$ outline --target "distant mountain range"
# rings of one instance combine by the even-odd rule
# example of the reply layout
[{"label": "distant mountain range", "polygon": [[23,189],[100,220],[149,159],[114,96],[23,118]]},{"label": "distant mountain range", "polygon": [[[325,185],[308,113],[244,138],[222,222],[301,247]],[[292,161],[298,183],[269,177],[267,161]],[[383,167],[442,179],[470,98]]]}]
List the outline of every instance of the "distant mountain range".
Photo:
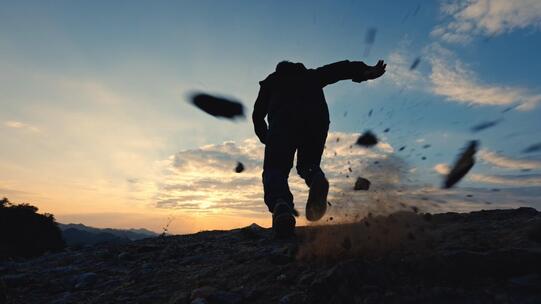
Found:
[{"label": "distant mountain range", "polygon": [[151,237],[159,236],[158,234],[146,229],[127,229],[97,228],[91,227],[81,224],[63,224],[59,223],[58,225],[62,232],[62,236],[66,242],[67,246],[78,246],[93,245],[101,243],[111,243],[120,244]]}]

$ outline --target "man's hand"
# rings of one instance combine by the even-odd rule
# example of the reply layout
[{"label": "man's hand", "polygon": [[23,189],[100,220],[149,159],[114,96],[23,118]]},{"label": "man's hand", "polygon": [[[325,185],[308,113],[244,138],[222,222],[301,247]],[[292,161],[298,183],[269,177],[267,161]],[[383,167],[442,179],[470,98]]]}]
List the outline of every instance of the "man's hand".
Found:
[{"label": "man's hand", "polygon": [[359,78],[357,78],[351,79],[355,82],[359,83],[363,81],[375,79],[380,77],[385,73],[386,65],[383,60],[379,60],[377,64],[374,66],[367,66],[365,70]]},{"label": "man's hand", "polygon": [[365,73],[365,76],[367,80],[370,80],[378,78],[384,74],[386,70],[386,65],[383,60],[379,60],[377,64],[374,66],[369,67]]}]

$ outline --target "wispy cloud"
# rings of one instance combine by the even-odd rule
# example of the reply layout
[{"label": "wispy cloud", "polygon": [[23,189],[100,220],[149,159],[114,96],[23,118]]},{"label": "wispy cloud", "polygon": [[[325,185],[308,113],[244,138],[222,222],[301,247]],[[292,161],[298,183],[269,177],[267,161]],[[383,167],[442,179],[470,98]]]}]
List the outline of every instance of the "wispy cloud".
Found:
[{"label": "wispy cloud", "polygon": [[499,168],[520,170],[525,169],[537,169],[541,168],[541,161],[532,160],[524,159],[518,159],[498,154],[488,150],[484,149],[478,152],[478,157],[485,162]]},{"label": "wispy cloud", "polygon": [[450,43],[466,43],[472,40],[476,36],[486,36],[490,37],[520,29],[530,28],[539,29],[541,25],[541,2],[536,0],[461,0],[463,1],[446,2],[441,7],[442,13],[450,18],[450,21],[445,24],[436,27],[432,32],[433,36]]},{"label": "wispy cloud", "polygon": [[11,121],[5,121],[4,124],[5,127],[15,129],[19,129],[25,131],[36,133],[42,132],[41,131],[41,130],[35,126],[32,125],[27,123],[22,123],[24,122],[9,120]]},{"label": "wispy cloud", "polygon": [[517,110],[527,111],[533,109],[541,100],[541,94],[532,94],[525,89],[517,87],[488,84],[482,83],[471,69],[457,58],[453,52],[435,43],[429,47],[429,54],[428,58],[432,66],[432,70],[429,77],[431,82],[431,89],[433,93],[446,97],[448,100],[473,105],[484,105],[503,106],[517,104]]},{"label": "wispy cloud", "polygon": [[495,175],[475,174],[471,174],[469,177],[470,180],[476,182],[488,184],[493,184],[509,186],[520,186],[524,187],[531,186],[541,186],[541,175],[537,174],[521,175]]},{"label": "wispy cloud", "polygon": [[[448,100],[469,105],[506,106],[514,105],[518,111],[529,111],[535,108],[541,101],[541,94],[522,87],[493,83],[486,83],[466,64],[459,59],[454,52],[442,46],[441,42],[467,42],[477,35],[492,36],[528,27],[541,28],[541,2],[536,0],[521,0],[517,1],[495,0],[464,0],[466,1],[449,2],[442,4],[441,11],[452,20],[436,26],[432,31],[432,35],[436,40],[422,49],[419,54],[415,54],[416,50],[411,48],[409,40],[405,39],[399,44],[398,48],[389,55],[389,66],[387,76],[394,84],[402,88],[419,90],[428,92],[444,97]],[[418,69],[410,70],[411,63],[415,57],[420,55],[430,65],[431,70],[428,76]]]},{"label": "wispy cloud", "polygon": [[472,105],[497,106],[509,106],[514,105],[518,111],[529,111],[535,108],[541,101],[541,94],[533,92],[525,88],[500,84],[484,83],[472,69],[458,58],[455,53],[436,42],[432,43],[423,49],[422,56],[431,69],[428,74],[422,73],[419,69],[411,70],[410,66],[414,56],[408,55],[415,51],[408,46],[407,39],[390,55],[388,60],[389,66],[387,76],[393,84],[403,89],[411,89],[423,91],[445,97],[449,101]]},{"label": "wispy cloud", "polygon": [[403,40],[397,49],[389,55],[387,60],[388,66],[386,74],[386,78],[390,79],[393,83],[402,88],[408,89],[417,88],[424,85],[426,79],[418,69],[411,70],[412,63],[416,58],[410,54],[415,54],[411,48],[409,40]]}]

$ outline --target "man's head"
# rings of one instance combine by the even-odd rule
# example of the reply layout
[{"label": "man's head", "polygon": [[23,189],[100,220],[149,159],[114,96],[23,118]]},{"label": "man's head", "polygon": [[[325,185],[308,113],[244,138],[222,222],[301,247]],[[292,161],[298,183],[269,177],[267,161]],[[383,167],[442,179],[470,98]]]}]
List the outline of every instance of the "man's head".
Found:
[{"label": "man's head", "polygon": [[288,75],[289,74],[293,74],[306,70],[305,66],[301,63],[295,63],[288,61],[282,61],[276,65],[276,72],[280,74],[284,74]]}]

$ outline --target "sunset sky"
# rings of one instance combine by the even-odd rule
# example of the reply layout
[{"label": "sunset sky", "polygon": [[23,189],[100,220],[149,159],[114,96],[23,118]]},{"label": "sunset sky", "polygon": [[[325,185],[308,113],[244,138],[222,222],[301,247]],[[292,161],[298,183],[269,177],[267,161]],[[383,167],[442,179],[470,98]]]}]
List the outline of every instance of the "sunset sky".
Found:
[{"label": "sunset sky", "polygon": [[[0,194],[15,202],[29,202],[54,215],[62,223],[74,222],[98,227],[145,228],[160,232],[169,220],[172,234],[244,226],[254,222],[268,227],[270,218],[262,199],[261,174],[263,146],[256,140],[250,119],[231,121],[212,117],[186,102],[191,92],[200,91],[241,100],[249,117],[261,80],[273,71],[277,62],[286,59],[314,67],[346,59],[375,64],[379,58],[387,61],[387,73],[380,79],[361,84],[345,81],[324,89],[331,113],[331,129],[322,166],[331,180],[331,215],[395,210],[415,205],[423,211],[437,212],[525,206],[541,208],[541,149],[529,152],[528,147],[541,143],[541,0],[398,1],[164,1],[0,1]],[[467,142],[477,138],[481,144],[474,169],[454,190],[440,191],[442,176]],[[369,129],[382,139],[374,149],[350,148],[360,132]],[[307,188],[292,170],[291,181],[298,209],[303,212]],[[361,193],[351,191],[356,177],[365,176],[373,182],[373,191]],[[472,127],[492,121],[495,126],[475,132]],[[238,160],[244,163],[247,171],[237,174],[233,170]],[[376,34],[373,43],[365,38],[372,28]],[[420,58],[417,68],[410,69],[415,59]]]}]

